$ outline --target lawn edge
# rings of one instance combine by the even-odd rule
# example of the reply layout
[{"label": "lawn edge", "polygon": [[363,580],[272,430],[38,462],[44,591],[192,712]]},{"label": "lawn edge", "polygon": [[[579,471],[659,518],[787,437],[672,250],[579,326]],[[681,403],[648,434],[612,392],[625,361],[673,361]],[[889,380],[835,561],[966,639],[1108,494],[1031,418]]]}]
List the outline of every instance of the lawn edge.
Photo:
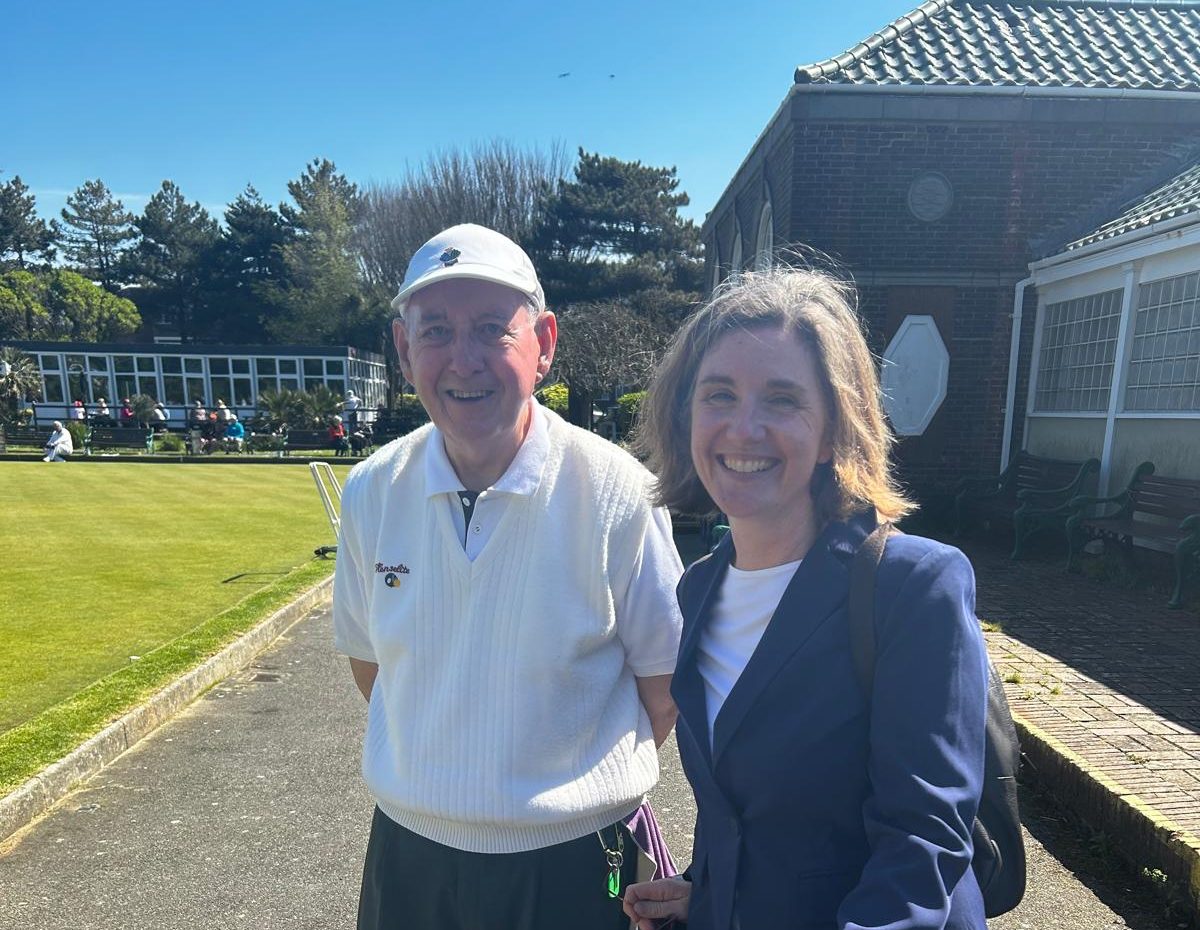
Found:
[{"label": "lawn edge", "polygon": [[215,654],[183,673],[78,746],[61,759],[51,764],[0,799],[0,843],[46,813],[84,780],[94,775],[177,713],[214,684],[245,665],[296,622],[331,599],[333,579],[331,575],[322,579],[232,641]]}]

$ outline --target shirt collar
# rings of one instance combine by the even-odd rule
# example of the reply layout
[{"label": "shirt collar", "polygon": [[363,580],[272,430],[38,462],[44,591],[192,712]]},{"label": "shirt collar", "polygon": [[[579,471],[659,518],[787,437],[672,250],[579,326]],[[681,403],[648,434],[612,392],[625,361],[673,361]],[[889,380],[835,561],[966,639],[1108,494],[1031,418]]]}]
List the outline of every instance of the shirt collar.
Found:
[{"label": "shirt collar", "polygon": [[[504,474],[487,490],[523,496],[531,496],[539,486],[550,448],[548,420],[545,411],[536,400],[531,400],[531,424],[524,441]],[[446,454],[442,433],[434,426],[425,457],[425,488],[427,497],[443,494],[457,494],[464,488]]]}]

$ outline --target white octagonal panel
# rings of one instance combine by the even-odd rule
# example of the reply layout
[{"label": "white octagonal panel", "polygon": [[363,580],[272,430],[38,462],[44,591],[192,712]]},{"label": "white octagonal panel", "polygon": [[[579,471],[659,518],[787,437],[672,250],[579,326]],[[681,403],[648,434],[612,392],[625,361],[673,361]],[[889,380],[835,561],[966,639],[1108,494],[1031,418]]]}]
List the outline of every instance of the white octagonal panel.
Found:
[{"label": "white octagonal panel", "polygon": [[883,403],[896,434],[907,436],[923,434],[945,398],[948,376],[949,356],[932,315],[910,315],[905,318],[884,354],[882,377]]}]

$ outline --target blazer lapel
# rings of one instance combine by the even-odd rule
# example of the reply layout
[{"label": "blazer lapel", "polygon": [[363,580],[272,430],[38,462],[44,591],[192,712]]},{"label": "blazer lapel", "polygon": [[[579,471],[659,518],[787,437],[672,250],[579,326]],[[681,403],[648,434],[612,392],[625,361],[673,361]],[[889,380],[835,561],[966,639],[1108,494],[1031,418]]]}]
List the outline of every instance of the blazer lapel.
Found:
[{"label": "blazer lapel", "polygon": [[672,685],[672,692],[680,715],[695,738],[696,747],[706,764],[711,766],[711,749],[709,744],[705,689],[696,664],[698,646],[703,629],[708,623],[713,605],[733,555],[731,535],[726,534],[712,554],[689,568],[689,574],[695,573],[695,577],[688,586],[680,589],[680,607],[686,621]]},{"label": "blazer lapel", "polygon": [[758,645],[717,715],[713,731],[712,764],[714,769],[747,713],[776,675],[804,645],[812,635],[847,599],[849,573],[845,554],[854,548],[846,546],[847,524],[834,523],[824,531],[808,552],[786,589]]}]

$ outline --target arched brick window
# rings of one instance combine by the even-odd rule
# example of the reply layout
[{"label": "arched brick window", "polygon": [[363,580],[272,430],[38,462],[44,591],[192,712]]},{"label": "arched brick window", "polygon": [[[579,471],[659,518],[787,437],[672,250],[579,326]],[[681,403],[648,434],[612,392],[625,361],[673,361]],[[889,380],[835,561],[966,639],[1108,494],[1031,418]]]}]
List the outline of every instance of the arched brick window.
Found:
[{"label": "arched brick window", "polygon": [[764,205],[760,215],[755,245],[754,270],[759,271],[766,270],[772,265],[774,258],[773,212],[769,199]]}]

